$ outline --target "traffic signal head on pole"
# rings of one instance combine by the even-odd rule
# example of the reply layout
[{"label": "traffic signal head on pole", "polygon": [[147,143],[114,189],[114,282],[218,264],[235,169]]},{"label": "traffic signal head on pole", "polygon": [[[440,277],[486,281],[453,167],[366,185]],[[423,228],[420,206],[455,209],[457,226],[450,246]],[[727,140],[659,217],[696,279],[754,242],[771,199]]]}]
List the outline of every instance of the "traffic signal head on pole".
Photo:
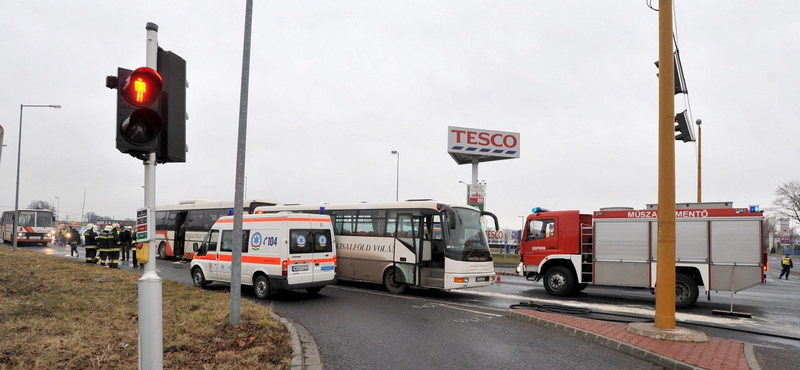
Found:
[{"label": "traffic signal head on pole", "polygon": [[686,109],[682,112],[675,115],[675,131],[679,133],[675,137],[676,140],[680,140],[684,142],[692,142],[696,141],[693,129],[689,124],[688,115]]},{"label": "traffic signal head on pole", "polygon": [[159,72],[147,67],[142,67],[133,71],[119,67],[116,79],[111,76],[107,79],[107,87],[117,89],[116,146],[119,151],[144,160],[150,152],[155,152],[158,148],[158,138],[163,126],[163,120],[159,110],[159,102],[163,87],[163,82]]}]

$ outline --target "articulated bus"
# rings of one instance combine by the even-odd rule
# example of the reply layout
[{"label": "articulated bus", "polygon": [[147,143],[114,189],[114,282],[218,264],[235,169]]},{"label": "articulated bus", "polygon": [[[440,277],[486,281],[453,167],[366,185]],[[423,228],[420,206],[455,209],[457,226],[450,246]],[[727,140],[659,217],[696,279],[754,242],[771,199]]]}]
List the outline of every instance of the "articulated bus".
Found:
[{"label": "articulated bus", "polygon": [[[55,234],[54,227],[54,221],[55,219],[53,211],[44,209],[20,209],[17,233],[17,244],[36,244],[45,245],[49,242],[52,242]],[[2,214],[2,233],[4,241],[11,243],[13,239],[13,233],[14,211],[4,211]]]},{"label": "articulated bus", "polygon": [[[192,259],[196,251],[191,247],[194,243],[200,244],[218,218],[234,214],[234,201],[228,201],[186,200],[177,204],[157,206],[154,218],[155,230],[155,244],[157,248],[157,256],[161,259],[173,258],[184,259]],[[273,205],[279,203],[266,200],[244,200],[243,209],[244,214],[253,214],[255,207]]]},{"label": "articulated bus", "polygon": [[299,213],[323,213],[329,215],[334,225],[334,235],[338,258],[337,279],[382,283],[390,292],[401,293],[408,287],[434,288],[447,290],[492,285],[495,276],[492,258],[485,231],[482,226],[481,217],[487,215],[492,217],[497,228],[497,218],[492,214],[467,205],[452,204],[430,200],[410,200],[401,202],[338,204],[263,206],[256,208],[256,213],[272,213],[289,211]]}]

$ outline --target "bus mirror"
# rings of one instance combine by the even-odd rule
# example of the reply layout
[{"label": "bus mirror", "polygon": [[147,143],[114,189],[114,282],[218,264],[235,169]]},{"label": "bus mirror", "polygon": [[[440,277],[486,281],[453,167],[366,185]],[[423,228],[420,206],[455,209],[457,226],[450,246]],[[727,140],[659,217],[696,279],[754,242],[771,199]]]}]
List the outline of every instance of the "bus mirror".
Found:
[{"label": "bus mirror", "polygon": [[198,245],[197,243],[193,243],[193,252],[197,253],[198,251]]},{"label": "bus mirror", "polygon": [[497,217],[493,213],[486,211],[481,211],[481,216],[489,216],[494,220],[495,226],[495,230],[500,230],[499,223]]}]

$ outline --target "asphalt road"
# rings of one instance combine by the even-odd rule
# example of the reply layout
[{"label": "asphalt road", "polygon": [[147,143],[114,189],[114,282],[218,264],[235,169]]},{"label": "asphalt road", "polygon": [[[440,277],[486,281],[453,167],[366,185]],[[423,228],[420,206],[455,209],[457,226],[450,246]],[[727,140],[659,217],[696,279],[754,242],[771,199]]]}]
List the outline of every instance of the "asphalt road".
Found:
[{"label": "asphalt road", "polygon": [[[372,284],[343,283],[327,287],[317,296],[299,292],[287,292],[263,301],[256,300],[248,287],[243,288],[243,295],[266,305],[272,305],[275,312],[304,326],[315,336],[327,369],[350,369],[383,367],[400,368],[434,368],[532,368],[584,367],[604,369],[659,368],[606,348],[588,344],[578,339],[502,316],[512,304],[532,301],[539,304],[569,305],[612,314],[595,317],[614,320],[627,319],[612,315],[620,314],[653,317],[655,298],[646,290],[600,287],[591,286],[576,297],[558,298],[547,295],[541,283],[530,282],[518,276],[501,276],[501,281],[490,287],[460,291],[412,290],[404,295],[393,295]],[[753,317],[748,319],[713,314],[712,310],[730,311],[730,296],[726,293],[712,293],[711,303],[701,296],[694,308],[676,312],[677,325],[701,330],[710,335],[756,344],[756,355],[764,369],[791,369],[800,359],[800,335],[800,316],[794,312],[800,305],[800,281],[793,275],[789,281],[776,279],[780,271],[779,262],[773,256],[767,283],[736,294],[733,311],[751,313]],[[169,261],[158,261],[159,276],[191,285],[188,265]],[[34,247],[29,249],[68,257],[68,249],[61,247]],[[211,290],[227,291],[225,284],[213,284]]]}]

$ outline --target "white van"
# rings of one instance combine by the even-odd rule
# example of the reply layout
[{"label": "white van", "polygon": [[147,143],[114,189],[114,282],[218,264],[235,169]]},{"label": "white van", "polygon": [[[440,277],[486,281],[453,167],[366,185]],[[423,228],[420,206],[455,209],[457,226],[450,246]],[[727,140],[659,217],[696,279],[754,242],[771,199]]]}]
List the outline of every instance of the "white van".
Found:
[{"label": "white van", "polygon": [[[312,294],[318,293],[324,286],[336,282],[336,250],[331,220],[327,215],[283,213],[243,215],[242,268],[241,284],[254,286],[255,295],[262,299],[279,290],[305,289]],[[232,266],[233,224],[233,216],[218,218],[199,247],[195,242],[196,255],[191,263],[191,272],[194,285],[202,288],[213,282],[230,283]]]}]

